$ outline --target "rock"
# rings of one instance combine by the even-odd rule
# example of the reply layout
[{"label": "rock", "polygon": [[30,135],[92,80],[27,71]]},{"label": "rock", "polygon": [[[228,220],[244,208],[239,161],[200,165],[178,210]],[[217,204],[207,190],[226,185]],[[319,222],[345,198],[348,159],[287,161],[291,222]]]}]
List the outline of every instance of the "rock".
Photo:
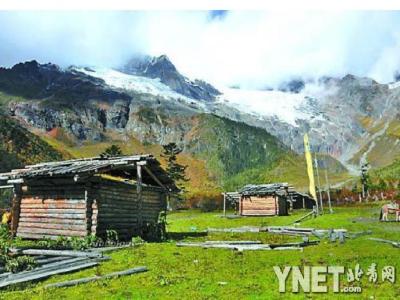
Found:
[{"label": "rock", "polygon": [[294,79],[280,85],[279,90],[285,92],[298,93],[305,88],[305,84],[304,80],[300,79]]},{"label": "rock", "polygon": [[180,74],[176,68],[166,55],[162,55],[158,57],[150,57],[148,56],[132,58],[125,66],[121,68],[121,71],[130,74],[152,78],[158,78],[163,83],[168,86],[174,91],[190,98],[197,100],[209,102],[215,100],[215,97],[221,94],[215,87],[201,80],[196,80],[192,81]]},{"label": "rock", "polygon": [[63,70],[56,65],[52,64],[40,64],[35,60],[17,64],[10,69],[6,68],[0,68],[0,90],[4,91],[11,94],[21,96],[32,99],[52,99],[54,102],[66,104],[77,103],[91,99],[95,99],[105,101],[113,101],[119,99],[130,100],[130,97],[125,94],[109,89],[105,84],[103,80],[90,76],[72,69]]}]

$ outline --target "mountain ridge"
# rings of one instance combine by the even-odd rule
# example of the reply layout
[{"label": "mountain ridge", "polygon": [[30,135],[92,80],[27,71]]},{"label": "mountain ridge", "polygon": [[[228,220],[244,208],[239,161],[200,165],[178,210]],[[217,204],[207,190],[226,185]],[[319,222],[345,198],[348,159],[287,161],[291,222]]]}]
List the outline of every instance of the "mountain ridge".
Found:
[{"label": "mountain ridge", "polygon": [[[149,58],[143,63],[128,70],[116,70],[94,67],[71,67],[64,70],[54,66],[36,64],[43,74],[62,73],[51,80],[43,75],[46,85],[38,81],[40,89],[30,95],[29,101],[13,101],[6,106],[10,113],[23,122],[41,130],[48,131],[54,128],[64,128],[79,145],[87,141],[101,142],[107,139],[107,131],[111,131],[134,134],[141,142],[162,144],[172,141],[176,142],[186,150],[187,146],[182,139],[190,124],[186,119],[201,114],[211,114],[262,129],[276,137],[285,144],[288,150],[292,150],[301,155],[303,151],[302,137],[305,132],[309,133],[314,152],[332,156],[357,175],[360,162],[368,160],[375,169],[389,164],[400,155],[399,130],[396,113],[400,105],[400,89],[394,84],[388,85],[379,83],[369,78],[363,78],[348,74],[341,78],[324,78],[316,82],[297,79],[288,85],[291,90],[286,92],[274,90],[252,91],[237,89],[222,89],[213,99],[179,93],[163,82],[171,76],[173,81],[177,78],[184,78],[185,83],[195,83],[186,80],[166,56],[156,58]],[[10,91],[2,85],[2,70],[0,74],[0,91]],[[19,85],[13,82],[14,88]],[[84,91],[76,95],[80,89]]]},{"label": "mountain ridge", "polygon": [[[27,69],[22,68],[22,73],[27,79],[37,75],[36,85],[27,99],[20,95],[27,95],[20,92],[27,80],[11,81],[13,86],[12,92],[17,95],[11,96],[3,90],[0,99],[7,114],[7,118],[12,118],[44,140],[61,153],[65,151],[75,157],[99,155],[106,145],[116,144],[121,145],[128,144],[132,147],[124,147],[125,155],[143,151],[160,154],[161,145],[175,141],[183,150],[182,159],[189,164],[189,171],[193,185],[189,187],[190,193],[201,192],[205,189],[215,193],[224,189],[236,189],[248,182],[260,183],[270,179],[267,174],[278,166],[280,161],[290,157],[293,162],[293,168],[298,168],[301,164],[301,158],[264,129],[208,113],[186,101],[166,100],[163,96],[128,90],[110,88],[103,80],[93,79],[88,75],[73,69],[61,70],[52,68],[49,74],[46,67],[29,63]],[[87,90],[74,100],[75,94],[81,85],[82,80]],[[75,85],[56,85],[66,78],[70,78]],[[58,83],[46,90],[46,85],[54,82]],[[251,178],[241,175],[244,172],[253,174]],[[203,174],[203,178],[197,178],[198,174]]]}]

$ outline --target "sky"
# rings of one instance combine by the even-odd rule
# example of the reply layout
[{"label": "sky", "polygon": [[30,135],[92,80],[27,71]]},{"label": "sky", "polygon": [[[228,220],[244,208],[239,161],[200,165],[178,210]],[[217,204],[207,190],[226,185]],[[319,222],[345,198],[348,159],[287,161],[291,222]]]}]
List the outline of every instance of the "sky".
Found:
[{"label": "sky", "polygon": [[238,86],[255,89],[277,86],[283,82],[296,78],[316,79],[322,76],[343,76],[349,73],[360,76],[369,76],[380,82],[391,82],[396,71],[400,71],[400,12],[349,11],[345,12],[289,11],[274,11],[132,11],[44,12],[0,12],[0,66],[9,67],[19,62],[35,59],[42,63],[52,62],[64,67],[75,65],[118,67],[132,57],[139,54],[158,55],[166,54],[182,73],[191,78],[199,78],[217,85]]}]

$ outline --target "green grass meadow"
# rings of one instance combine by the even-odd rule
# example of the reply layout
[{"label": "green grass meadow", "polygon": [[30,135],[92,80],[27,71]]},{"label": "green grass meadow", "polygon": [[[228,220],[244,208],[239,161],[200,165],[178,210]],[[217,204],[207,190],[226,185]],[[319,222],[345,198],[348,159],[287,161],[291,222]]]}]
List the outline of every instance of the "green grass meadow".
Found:
[{"label": "green grass meadow", "polygon": [[[301,210],[284,217],[245,217],[234,219],[222,218],[220,212],[203,213],[198,211],[189,211],[173,212],[168,215],[168,230],[170,234],[170,241],[161,243],[148,243],[135,247],[110,253],[112,260],[102,263],[99,267],[65,275],[57,275],[39,283],[20,286],[0,293],[0,299],[395,299],[400,297],[399,279],[393,284],[381,281],[381,270],[383,266],[394,265],[398,276],[400,268],[399,249],[390,245],[368,240],[368,236],[400,241],[400,222],[378,222],[381,203],[353,206],[334,208],[334,214],[325,214],[314,219],[309,219],[301,223],[301,227],[330,228],[344,228],[352,232],[371,230],[373,234],[346,240],[345,244],[332,243],[322,238],[320,245],[307,247],[302,251],[247,251],[241,252],[223,249],[206,249],[190,247],[176,247],[176,241],[233,240],[258,240],[268,243],[278,243],[301,240],[299,238],[263,233],[204,233],[207,227],[223,227],[288,225],[306,212]],[[354,268],[358,262],[364,272],[360,284],[362,292],[358,294],[334,293],[330,290],[328,294],[304,293],[295,294],[291,292],[291,276],[287,282],[287,293],[278,293],[278,280],[273,270],[273,266],[342,266]],[[137,266],[148,266],[149,272],[108,280],[103,280],[73,287],[44,289],[46,284],[123,270]],[[378,283],[369,283],[366,274],[368,266],[372,263],[376,263],[378,268]],[[344,274],[340,278],[341,287],[350,286]],[[328,278],[328,290],[332,286]]]}]

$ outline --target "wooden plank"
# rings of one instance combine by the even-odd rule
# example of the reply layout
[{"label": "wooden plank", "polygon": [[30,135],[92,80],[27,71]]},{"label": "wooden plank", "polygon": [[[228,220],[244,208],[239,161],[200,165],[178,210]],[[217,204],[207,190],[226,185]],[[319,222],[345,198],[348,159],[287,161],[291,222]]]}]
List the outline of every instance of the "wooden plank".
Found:
[{"label": "wooden plank", "polygon": [[33,272],[24,277],[16,278],[18,279],[13,279],[12,277],[7,280],[1,281],[0,284],[0,288],[3,287],[29,281],[43,279],[53,275],[67,273],[78,270],[91,267],[98,265],[98,262],[87,262],[85,263],[81,263],[63,268],[54,269],[47,272],[37,273]]},{"label": "wooden plank", "polygon": [[[117,231],[119,237],[125,235],[127,235],[128,236],[138,232],[141,228],[140,226],[134,226],[136,227],[126,228],[118,228],[114,229]],[[109,228],[98,228],[99,233],[105,233],[107,229],[108,231],[109,229]]]},{"label": "wooden plank", "polygon": [[[33,198],[23,197],[21,200],[21,204],[58,204],[60,200],[51,199]],[[85,200],[83,199],[67,199],[68,203],[74,204],[85,204]]]},{"label": "wooden plank", "polygon": [[276,215],[276,212],[274,211],[242,211],[241,215],[244,216],[271,216]]},{"label": "wooden plank", "polygon": [[243,210],[274,210],[275,212],[275,206],[258,205],[244,205],[243,208]]},{"label": "wooden plank", "polygon": [[243,227],[231,228],[209,228],[208,227],[207,232],[246,232],[262,232],[264,228],[252,226],[241,226]]},{"label": "wooden plank", "polygon": [[109,279],[127,275],[129,275],[137,273],[145,272],[148,270],[147,267],[136,267],[136,268],[124,270],[124,271],[115,272],[111,273],[101,276],[88,277],[79,279],[50,284],[46,285],[45,288],[62,287],[76,286],[76,285],[80,284],[87,283],[103,279]]},{"label": "wooden plank", "polygon": [[[107,200],[117,201],[123,201],[136,202],[138,199],[136,194],[119,192],[112,192],[101,190],[100,190],[96,192],[96,195]],[[148,195],[142,194],[143,198],[144,198],[150,202],[159,202],[159,195]]]},{"label": "wooden plank", "polygon": [[49,257],[43,256],[46,258],[39,258],[39,259],[35,257],[35,262],[39,265],[43,265],[51,263],[60,261],[64,261],[64,260],[68,259],[68,257],[62,256],[57,256]]},{"label": "wooden plank", "polygon": [[25,209],[21,209],[21,213],[34,213],[53,214],[82,214],[82,213],[86,214],[86,209],[70,209],[58,208],[54,209],[50,208],[49,209],[43,208],[23,208]]},{"label": "wooden plank", "polygon": [[[115,201],[104,201],[103,197],[101,200],[102,200],[100,204],[99,202],[99,207],[112,208],[124,208],[129,209],[131,208],[136,209],[137,207],[137,202],[133,202]],[[145,205],[147,207],[152,207],[157,208],[155,207],[160,207],[161,205],[160,201],[156,202],[149,202],[145,201],[148,200],[144,198],[143,201],[143,205]]]},{"label": "wooden plank", "polygon": [[73,219],[55,218],[39,217],[35,218],[27,217],[20,217],[20,223],[24,222],[25,223],[44,223],[57,224],[76,225],[85,225],[87,221],[82,218],[83,219]]},{"label": "wooden plank", "polygon": [[146,165],[143,165],[144,170],[146,171],[148,175],[150,175],[151,178],[162,188],[167,191],[169,190],[162,184],[162,183],[153,173]]},{"label": "wooden plank", "polygon": [[138,217],[136,216],[120,216],[112,215],[112,216],[100,217],[96,223],[98,225],[106,224],[110,222],[114,223],[119,222],[136,222],[138,221]]},{"label": "wooden plank", "polygon": [[136,229],[139,228],[138,223],[136,222],[134,223],[128,223],[110,224],[112,223],[105,225],[98,225],[97,228],[99,230],[124,230],[131,231]]},{"label": "wooden plank", "polygon": [[102,254],[90,252],[71,250],[61,250],[39,249],[28,249],[10,248],[9,251],[10,252],[14,254],[31,255],[36,255],[57,256],[78,257],[94,258],[98,258],[102,257]]},{"label": "wooden plank", "polygon": [[19,233],[33,233],[40,234],[53,235],[72,236],[86,236],[86,231],[68,230],[51,229],[39,228],[32,228],[20,227],[22,228],[18,228],[17,233],[17,237]]},{"label": "wooden plank", "polygon": [[25,228],[37,228],[52,229],[71,230],[75,230],[79,231],[88,229],[86,224],[76,225],[67,224],[47,223],[46,223],[24,222],[20,221],[19,223],[19,227],[20,229]]},{"label": "wooden plank", "polygon": [[[104,211],[99,211],[98,215],[98,218],[117,217],[138,217],[139,213],[136,211],[130,211],[124,210],[126,211],[120,210],[116,211],[108,210],[102,210]],[[142,214],[143,216],[143,211]]]},{"label": "wooden plank", "polygon": [[39,217],[46,218],[55,218],[74,219],[85,219],[87,214],[83,213],[68,214],[62,213],[50,213],[52,214],[44,213],[27,213],[23,212],[19,215],[22,217],[36,217],[41,218]]},{"label": "wooden plank", "polygon": [[104,253],[122,249],[131,248],[135,246],[134,244],[130,243],[129,244],[125,244],[117,246],[104,247],[92,248],[89,249],[90,251]]},{"label": "wooden plank", "polygon": [[269,212],[275,214],[276,210],[275,212],[275,209],[257,209],[259,210],[255,209],[243,209],[243,212],[250,213],[258,213]]},{"label": "wooden plank", "polygon": [[106,208],[101,206],[100,205],[98,214],[100,215],[113,214],[113,215],[118,214],[129,215],[133,214],[137,214],[138,212],[136,208],[116,208],[112,207],[111,209],[110,207]]},{"label": "wooden plank", "polygon": [[68,203],[68,200],[60,203],[49,204],[47,203],[37,203],[33,204],[31,203],[27,204],[21,203],[21,208],[24,209],[85,209],[86,207],[84,203],[82,204],[78,204]]}]

